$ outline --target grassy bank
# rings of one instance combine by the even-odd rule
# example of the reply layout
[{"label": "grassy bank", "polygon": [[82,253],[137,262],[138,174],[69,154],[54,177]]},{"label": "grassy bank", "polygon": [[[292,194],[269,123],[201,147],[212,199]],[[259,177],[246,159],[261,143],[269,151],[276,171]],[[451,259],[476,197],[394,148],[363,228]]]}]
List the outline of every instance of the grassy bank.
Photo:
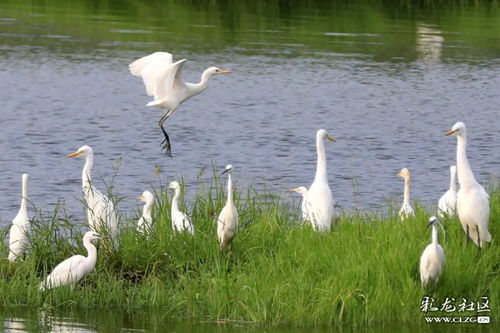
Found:
[{"label": "grassy bank", "polygon": [[[476,300],[481,296],[489,296],[492,321],[497,323],[500,318],[499,304],[500,296],[500,251],[496,239],[500,231],[500,189],[492,190],[490,231],[493,236],[492,244],[480,252],[472,243],[466,244],[464,232],[456,219],[444,220],[439,240],[445,249],[446,269],[438,288],[427,292],[421,291],[418,271],[418,260],[424,248],[430,241],[430,231],[426,226],[430,213],[417,208],[417,216],[401,224],[395,216],[383,218],[368,214],[347,214],[336,219],[331,233],[317,233],[307,226],[302,227],[297,224],[299,209],[268,193],[247,189],[235,196],[240,214],[240,226],[231,253],[220,253],[215,232],[215,220],[225,201],[223,184],[215,182],[201,189],[187,209],[196,223],[196,235],[174,235],[171,229],[169,195],[160,192],[154,211],[156,218],[155,231],[148,237],[135,232],[135,218],[123,218],[119,250],[113,251],[100,242],[96,270],[73,288],[65,287],[43,293],[38,291],[39,282],[58,262],[76,253],[86,253],[81,244],[81,227],[60,209],[49,215],[38,214],[33,219],[33,232],[31,248],[24,261],[12,263],[0,258],[0,306],[69,307],[95,308],[108,307],[121,309],[158,308],[168,317],[250,322],[267,325],[341,325],[346,323],[423,322],[420,306],[424,295],[431,295],[440,303],[446,297],[455,297],[457,305],[461,299]],[[0,254],[5,259],[9,249],[2,243]]]}]

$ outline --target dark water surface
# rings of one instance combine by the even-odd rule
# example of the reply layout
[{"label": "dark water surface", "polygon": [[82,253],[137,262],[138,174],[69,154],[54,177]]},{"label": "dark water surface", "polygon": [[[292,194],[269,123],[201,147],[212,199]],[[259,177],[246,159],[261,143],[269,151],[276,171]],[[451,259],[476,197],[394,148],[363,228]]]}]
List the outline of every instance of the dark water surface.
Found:
[{"label": "dark water surface", "polygon": [[[23,172],[30,173],[30,199],[39,207],[50,209],[61,199],[73,215],[84,216],[80,198],[82,160],[70,160],[64,157],[86,143],[96,151],[94,174],[99,189],[105,189],[100,177],[110,183],[116,159],[122,158],[114,191],[126,197],[120,204],[120,212],[130,215],[138,206],[135,198],[152,186],[157,187],[183,176],[189,193],[197,192],[199,170],[232,163],[237,182],[269,186],[286,197],[286,188],[311,184],[315,170],[315,131],[325,127],[338,142],[327,145],[329,181],[339,205],[345,209],[381,209],[388,199],[402,196],[403,181],[394,175],[403,167],[409,167],[413,175],[412,197],[431,207],[448,187],[448,166],[454,163],[456,139],[442,136],[458,119],[467,123],[469,134],[469,158],[478,179],[483,183],[500,174],[500,12],[497,1],[458,2],[444,1],[435,6],[413,6],[404,1],[292,1],[60,1],[3,0],[0,5],[0,225],[7,225],[17,213],[20,194],[20,179]],[[174,159],[166,158],[160,149],[161,134],[156,124],[162,112],[144,107],[149,100],[140,79],[129,75],[127,65],[133,60],[158,50],[173,52],[175,59],[188,58],[183,74],[188,81],[197,81],[203,69],[213,65],[234,70],[234,75],[213,77],[206,92],[184,103],[166,124],[172,139]],[[3,313],[4,330],[12,332],[31,330],[86,332],[162,330],[162,318],[150,319],[143,313],[135,316],[119,313],[102,322],[88,314],[82,319],[75,314],[48,317],[37,310],[32,314]],[[172,324],[170,331],[182,332],[194,329],[188,324]],[[197,330],[218,331],[225,328],[197,326]],[[161,176],[154,176],[155,165],[161,165]],[[199,179],[208,180],[212,173],[207,171]]]}]

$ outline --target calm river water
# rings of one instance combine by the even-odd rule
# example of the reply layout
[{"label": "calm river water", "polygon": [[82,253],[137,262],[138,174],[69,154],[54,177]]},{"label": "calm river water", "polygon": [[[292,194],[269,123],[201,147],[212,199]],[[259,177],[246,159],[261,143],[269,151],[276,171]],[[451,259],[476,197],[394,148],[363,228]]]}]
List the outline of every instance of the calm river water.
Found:
[{"label": "calm river water", "polygon": [[[483,184],[500,174],[500,11],[497,2],[479,1],[472,5],[411,6],[402,1],[264,1],[239,2],[213,1],[50,1],[5,0],[0,3],[0,225],[7,225],[18,211],[21,173],[30,173],[29,198],[39,207],[49,210],[62,199],[73,216],[84,216],[80,198],[82,160],[64,157],[83,144],[93,145],[96,154],[93,174],[100,189],[111,182],[113,166],[120,157],[122,162],[114,182],[114,191],[125,198],[120,204],[120,212],[130,215],[139,207],[136,199],[143,191],[183,177],[189,194],[196,193],[199,181],[209,181],[212,172],[199,173],[214,163],[220,168],[233,163],[235,179],[241,184],[265,185],[297,202],[285,189],[312,183],[315,170],[315,131],[325,127],[338,142],[327,145],[329,181],[339,206],[349,210],[383,209],[388,199],[400,200],[404,181],[394,175],[403,167],[409,167],[413,177],[412,198],[432,207],[449,185],[448,166],[454,163],[456,139],[442,136],[457,120],[467,123],[469,134],[469,157],[477,177]],[[173,52],[175,59],[188,58],[183,74],[186,81],[197,81],[203,69],[212,65],[233,70],[234,74],[213,77],[206,92],[184,103],[166,123],[173,145],[173,158],[167,158],[160,149],[161,133],[157,126],[162,111],[145,107],[149,99],[140,79],[128,73],[129,62],[158,50]],[[157,164],[162,169],[159,177],[153,172]]]}]

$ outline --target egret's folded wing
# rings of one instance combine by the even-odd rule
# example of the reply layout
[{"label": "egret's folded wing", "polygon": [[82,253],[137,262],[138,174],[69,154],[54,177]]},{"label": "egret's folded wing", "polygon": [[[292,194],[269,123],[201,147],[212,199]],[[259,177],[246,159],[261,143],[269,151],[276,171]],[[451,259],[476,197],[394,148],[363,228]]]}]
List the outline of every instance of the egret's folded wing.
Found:
[{"label": "egret's folded wing", "polygon": [[139,59],[133,62],[129,65],[129,69],[132,75],[141,76],[143,80],[146,87],[147,94],[151,96],[155,95],[156,86],[158,77],[164,68],[168,68],[172,63],[172,54],[165,52],[156,52],[152,54]]},{"label": "egret's folded wing", "polygon": [[156,89],[154,95],[156,100],[160,100],[165,98],[171,93],[174,88],[180,84],[184,84],[180,78],[182,67],[186,59],[182,59],[174,63],[164,70],[158,75],[156,85],[155,84]]},{"label": "egret's folded wing", "polygon": [[56,287],[62,284],[68,283],[72,279],[76,278],[78,266],[85,260],[85,257],[81,255],[75,255],[65,260],[56,266],[52,272],[47,276],[43,283],[46,288]]}]

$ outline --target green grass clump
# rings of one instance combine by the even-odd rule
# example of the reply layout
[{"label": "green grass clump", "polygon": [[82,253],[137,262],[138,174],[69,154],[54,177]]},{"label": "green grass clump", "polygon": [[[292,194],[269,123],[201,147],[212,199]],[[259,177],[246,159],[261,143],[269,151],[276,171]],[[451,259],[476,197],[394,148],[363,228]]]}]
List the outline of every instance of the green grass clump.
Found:
[{"label": "green grass clump", "polygon": [[[39,292],[38,284],[57,263],[76,253],[86,254],[80,240],[85,229],[72,223],[72,217],[58,208],[49,216],[36,214],[32,222],[31,245],[24,260],[10,264],[6,259],[0,259],[0,307],[28,306],[33,307],[112,308],[131,310],[138,308],[157,308],[164,312],[166,317],[191,318],[201,320],[250,322],[263,325],[330,326],[358,323],[362,325],[383,323],[424,321],[420,306],[424,295],[432,296],[439,304],[446,298],[477,300],[482,296],[489,296],[492,322],[499,321],[500,279],[500,251],[495,239],[500,231],[498,220],[500,215],[500,188],[492,188],[490,231],[494,237],[492,243],[480,251],[471,243],[466,243],[464,233],[457,218],[444,218],[440,232],[440,242],[445,250],[446,264],[443,276],[437,287],[427,291],[421,290],[418,269],[419,256],[431,239],[430,229],[426,227],[430,213],[417,207],[417,216],[401,223],[394,212],[385,217],[369,214],[344,214],[336,218],[331,232],[317,233],[308,226],[299,226],[299,207],[292,207],[281,198],[266,191],[259,192],[250,187],[245,193],[237,192],[235,198],[240,215],[240,225],[231,252],[220,252],[216,236],[216,218],[225,202],[224,184],[215,179],[206,190],[203,185],[188,209],[183,201],[180,208],[189,213],[195,223],[196,235],[172,233],[170,217],[170,197],[169,193],[157,192],[154,210],[154,230],[148,235],[137,233],[135,226],[138,217],[121,218],[120,247],[115,251],[102,240],[99,246],[96,270],[73,287],[63,287],[46,292]],[[0,250],[1,257],[7,258],[8,249],[4,243]],[[476,313],[461,313],[470,316]]]}]

